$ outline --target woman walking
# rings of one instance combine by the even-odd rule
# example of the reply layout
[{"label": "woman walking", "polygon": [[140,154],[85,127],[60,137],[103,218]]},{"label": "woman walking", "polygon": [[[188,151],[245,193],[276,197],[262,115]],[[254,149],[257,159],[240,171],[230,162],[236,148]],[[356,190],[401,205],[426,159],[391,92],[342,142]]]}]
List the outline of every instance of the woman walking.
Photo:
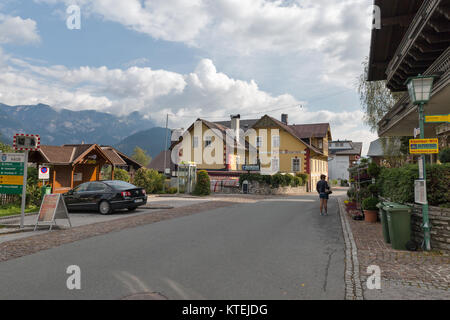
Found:
[{"label": "woman walking", "polygon": [[[319,194],[320,202],[320,215],[328,215],[327,210],[327,204],[331,191],[327,181],[325,180],[326,176],[322,174],[320,178],[322,179],[317,183],[316,189]],[[325,211],[324,213],[322,212]]]}]

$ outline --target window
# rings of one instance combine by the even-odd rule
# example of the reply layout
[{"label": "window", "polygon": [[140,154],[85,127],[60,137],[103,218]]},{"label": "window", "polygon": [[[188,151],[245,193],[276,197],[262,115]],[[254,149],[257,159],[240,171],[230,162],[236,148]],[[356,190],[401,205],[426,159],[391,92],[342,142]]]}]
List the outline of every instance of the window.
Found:
[{"label": "window", "polygon": [[292,161],[292,171],[294,172],[298,172],[302,171],[300,169],[300,159],[298,158],[293,158]]},{"label": "window", "polygon": [[133,189],[137,187],[129,183],[123,181],[117,180],[114,180],[110,181],[104,182],[108,185],[116,189],[120,190]]},{"label": "window", "polygon": [[257,136],[256,139],[256,147],[262,147],[262,145],[263,141],[262,136]]},{"label": "window", "polygon": [[279,171],[279,158],[272,158],[271,163],[271,167],[272,171]]},{"label": "window", "polygon": [[104,183],[98,182],[90,182],[88,186],[87,191],[104,191],[106,189],[106,185]]},{"label": "window", "polygon": [[90,183],[84,183],[74,188],[74,192],[82,192],[86,191],[89,184]]},{"label": "window", "polygon": [[323,147],[323,143],[322,139],[319,139],[318,142],[318,146],[321,150]]},{"label": "window", "polygon": [[272,148],[279,148],[280,146],[280,136],[276,135],[275,135],[273,136],[272,137]]},{"label": "window", "polygon": [[198,137],[196,136],[194,136],[192,141],[193,143],[193,148],[198,148]]},{"label": "window", "polygon": [[209,137],[205,137],[205,148],[211,145],[212,143],[212,137],[208,136]]}]

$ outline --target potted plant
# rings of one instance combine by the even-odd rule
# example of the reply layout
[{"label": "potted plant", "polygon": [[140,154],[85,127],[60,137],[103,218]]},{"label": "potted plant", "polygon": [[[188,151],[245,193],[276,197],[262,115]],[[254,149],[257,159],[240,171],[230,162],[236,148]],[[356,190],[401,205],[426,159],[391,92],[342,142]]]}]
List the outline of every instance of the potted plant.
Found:
[{"label": "potted plant", "polygon": [[356,209],[356,203],[355,198],[356,192],[354,188],[351,188],[347,190],[348,201],[345,203],[347,210],[352,209]]},{"label": "potted plant", "polygon": [[363,211],[364,209],[365,221],[375,223],[373,222],[377,222],[377,219],[378,209],[376,206],[379,202],[378,198],[371,196],[373,197],[366,198],[362,201],[362,207]]}]

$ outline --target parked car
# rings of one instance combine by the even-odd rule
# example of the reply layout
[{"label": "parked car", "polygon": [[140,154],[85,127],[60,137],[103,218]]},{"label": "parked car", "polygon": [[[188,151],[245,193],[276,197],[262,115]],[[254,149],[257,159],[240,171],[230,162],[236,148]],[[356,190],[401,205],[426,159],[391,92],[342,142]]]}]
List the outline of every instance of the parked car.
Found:
[{"label": "parked car", "polygon": [[99,212],[104,215],[112,213],[115,209],[127,209],[131,211],[135,210],[138,206],[141,206],[147,203],[147,197],[145,189],[138,187],[126,182],[118,180],[109,180],[105,181],[94,181],[81,184],[64,194],[63,195],[66,205],[69,211],[80,210],[94,210]]}]

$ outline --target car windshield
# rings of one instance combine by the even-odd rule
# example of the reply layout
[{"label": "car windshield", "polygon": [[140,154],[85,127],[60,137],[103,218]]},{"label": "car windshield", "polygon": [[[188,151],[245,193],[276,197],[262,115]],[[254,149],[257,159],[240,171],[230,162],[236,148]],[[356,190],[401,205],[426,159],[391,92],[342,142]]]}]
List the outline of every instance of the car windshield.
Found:
[{"label": "car windshield", "polygon": [[135,188],[137,187],[133,185],[124,181],[116,180],[112,181],[105,181],[103,182],[110,186],[116,189],[122,190]]}]

